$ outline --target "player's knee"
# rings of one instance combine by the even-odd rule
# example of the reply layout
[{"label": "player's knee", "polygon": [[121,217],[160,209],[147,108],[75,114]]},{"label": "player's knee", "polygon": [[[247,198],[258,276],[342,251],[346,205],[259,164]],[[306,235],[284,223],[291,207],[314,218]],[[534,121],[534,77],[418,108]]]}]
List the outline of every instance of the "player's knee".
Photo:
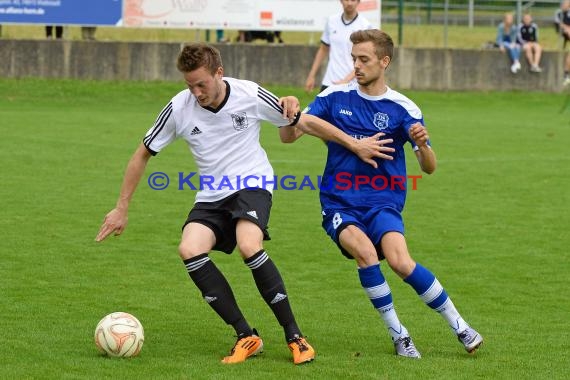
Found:
[{"label": "player's knee", "polygon": [[183,242],[181,242],[178,247],[179,254],[182,260],[186,260],[199,255],[205,253],[204,250],[201,251],[195,247],[194,247],[190,244]]},{"label": "player's knee", "polygon": [[358,266],[362,268],[365,267],[376,264],[379,261],[377,253],[375,250],[358,249],[350,253],[356,261]]},{"label": "player's knee", "polygon": [[261,242],[260,242],[256,240],[247,239],[242,240],[244,241],[239,241],[237,245],[239,251],[241,256],[244,258],[248,258],[258,252],[263,248]]},{"label": "player's knee", "polygon": [[404,278],[408,277],[412,272],[415,266],[415,263],[408,254],[403,254],[401,255],[397,255],[393,257],[387,258],[387,261],[390,267],[399,277]]}]

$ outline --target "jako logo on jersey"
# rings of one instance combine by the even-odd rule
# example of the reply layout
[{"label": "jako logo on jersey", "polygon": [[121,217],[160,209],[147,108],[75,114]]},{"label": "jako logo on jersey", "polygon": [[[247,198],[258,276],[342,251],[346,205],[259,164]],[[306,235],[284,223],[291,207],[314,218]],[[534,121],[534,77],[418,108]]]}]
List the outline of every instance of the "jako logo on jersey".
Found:
[{"label": "jako logo on jersey", "polygon": [[350,110],[342,109],[338,112],[341,114],[348,115],[348,116],[352,116],[352,112]]},{"label": "jako logo on jersey", "polygon": [[233,120],[233,125],[235,130],[240,131],[244,130],[248,128],[248,121],[247,117],[246,112],[238,112],[234,114],[230,114]]},{"label": "jako logo on jersey", "polygon": [[374,115],[374,119],[373,123],[379,130],[383,130],[388,128],[389,124],[389,117],[388,115],[384,113],[379,112]]}]

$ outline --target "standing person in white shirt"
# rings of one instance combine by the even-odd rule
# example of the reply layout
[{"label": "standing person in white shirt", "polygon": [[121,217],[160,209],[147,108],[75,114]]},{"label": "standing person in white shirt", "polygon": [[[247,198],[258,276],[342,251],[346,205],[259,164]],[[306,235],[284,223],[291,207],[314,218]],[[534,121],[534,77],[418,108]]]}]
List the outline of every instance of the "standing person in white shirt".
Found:
[{"label": "standing person in white shirt", "polygon": [[188,88],[175,95],[161,112],[130,160],[126,170],[116,207],[107,214],[95,240],[101,241],[111,234],[120,235],[126,227],[128,206],[149,159],[178,138],[186,141],[198,167],[200,176],[211,180],[196,194],[196,201],[183,226],[179,252],[190,278],[200,290],[204,299],[225,322],[233,327],[238,338],[229,355],[221,359],[225,364],[240,363],[263,350],[263,341],[243,316],[228,282],[209,256],[211,249],[231,254],[236,246],[245,264],[250,268],[258,290],[284,330],[286,340],[296,365],[314,360],[315,352],[303,336],[295,320],[281,275],[263,247],[263,240],[269,240],[267,229],[272,202],[273,170],[259,140],[261,121],[265,120],[277,126],[295,125],[304,132],[342,145],[356,153],[361,159],[376,167],[375,157],[390,159],[384,152],[389,153],[394,149],[381,146],[392,140],[376,140],[380,136],[356,140],[328,123],[313,116],[299,113],[299,101],[294,97],[287,97],[280,100],[272,93],[255,83],[223,76],[222,60],[218,49],[206,44],[192,44],[184,47],[178,56],[177,65]]},{"label": "standing person in white shirt", "polygon": [[351,53],[352,44],[350,40],[351,33],[358,30],[371,29],[373,28],[372,24],[363,16],[358,13],[357,8],[361,0],[340,0],[344,12],[328,17],[321,39],[321,44],[315,56],[312,66],[305,83],[305,89],[308,93],[313,90],[315,86],[316,76],[324,60],[328,57],[328,62],[326,71],[322,81],[320,91],[322,91],[332,84],[338,84],[347,83],[355,78],[352,58]]}]

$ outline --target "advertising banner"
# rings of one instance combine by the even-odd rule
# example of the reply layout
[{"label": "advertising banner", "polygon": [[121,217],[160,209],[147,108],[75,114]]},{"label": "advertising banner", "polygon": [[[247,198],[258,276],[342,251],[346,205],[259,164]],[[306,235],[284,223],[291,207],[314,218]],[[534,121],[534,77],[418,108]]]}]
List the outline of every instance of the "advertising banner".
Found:
[{"label": "advertising banner", "polygon": [[53,25],[57,24],[68,25],[116,25],[121,21],[122,7],[122,0],[0,0],[0,24],[18,23],[27,24],[32,24],[36,23]]},{"label": "advertising banner", "polygon": [[[149,27],[210,29],[265,30],[312,31],[322,31],[327,17],[342,12],[342,7],[339,0],[173,0],[169,1],[159,0],[124,0],[123,26],[132,27]],[[380,27],[380,17],[381,7],[380,0],[360,0],[359,12],[375,25]]]}]

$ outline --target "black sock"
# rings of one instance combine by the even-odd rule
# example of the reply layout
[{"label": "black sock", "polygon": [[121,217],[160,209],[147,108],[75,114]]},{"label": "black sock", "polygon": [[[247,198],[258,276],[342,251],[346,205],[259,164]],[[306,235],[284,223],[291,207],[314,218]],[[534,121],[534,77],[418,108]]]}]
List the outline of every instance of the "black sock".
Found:
[{"label": "black sock", "polygon": [[223,275],[210,259],[207,253],[183,260],[190,277],[200,290],[204,299],[214,310],[228,325],[232,325],[238,336],[247,336],[252,335],[253,331],[245,319],[238,306],[233,293],[229,284]]},{"label": "black sock", "polygon": [[302,335],[297,325],[292,311],[281,275],[276,267],[264,250],[261,250],[243,262],[252,270],[253,276],[258,289],[263,298],[273,312],[281,326],[284,328],[285,336],[288,341]]}]

